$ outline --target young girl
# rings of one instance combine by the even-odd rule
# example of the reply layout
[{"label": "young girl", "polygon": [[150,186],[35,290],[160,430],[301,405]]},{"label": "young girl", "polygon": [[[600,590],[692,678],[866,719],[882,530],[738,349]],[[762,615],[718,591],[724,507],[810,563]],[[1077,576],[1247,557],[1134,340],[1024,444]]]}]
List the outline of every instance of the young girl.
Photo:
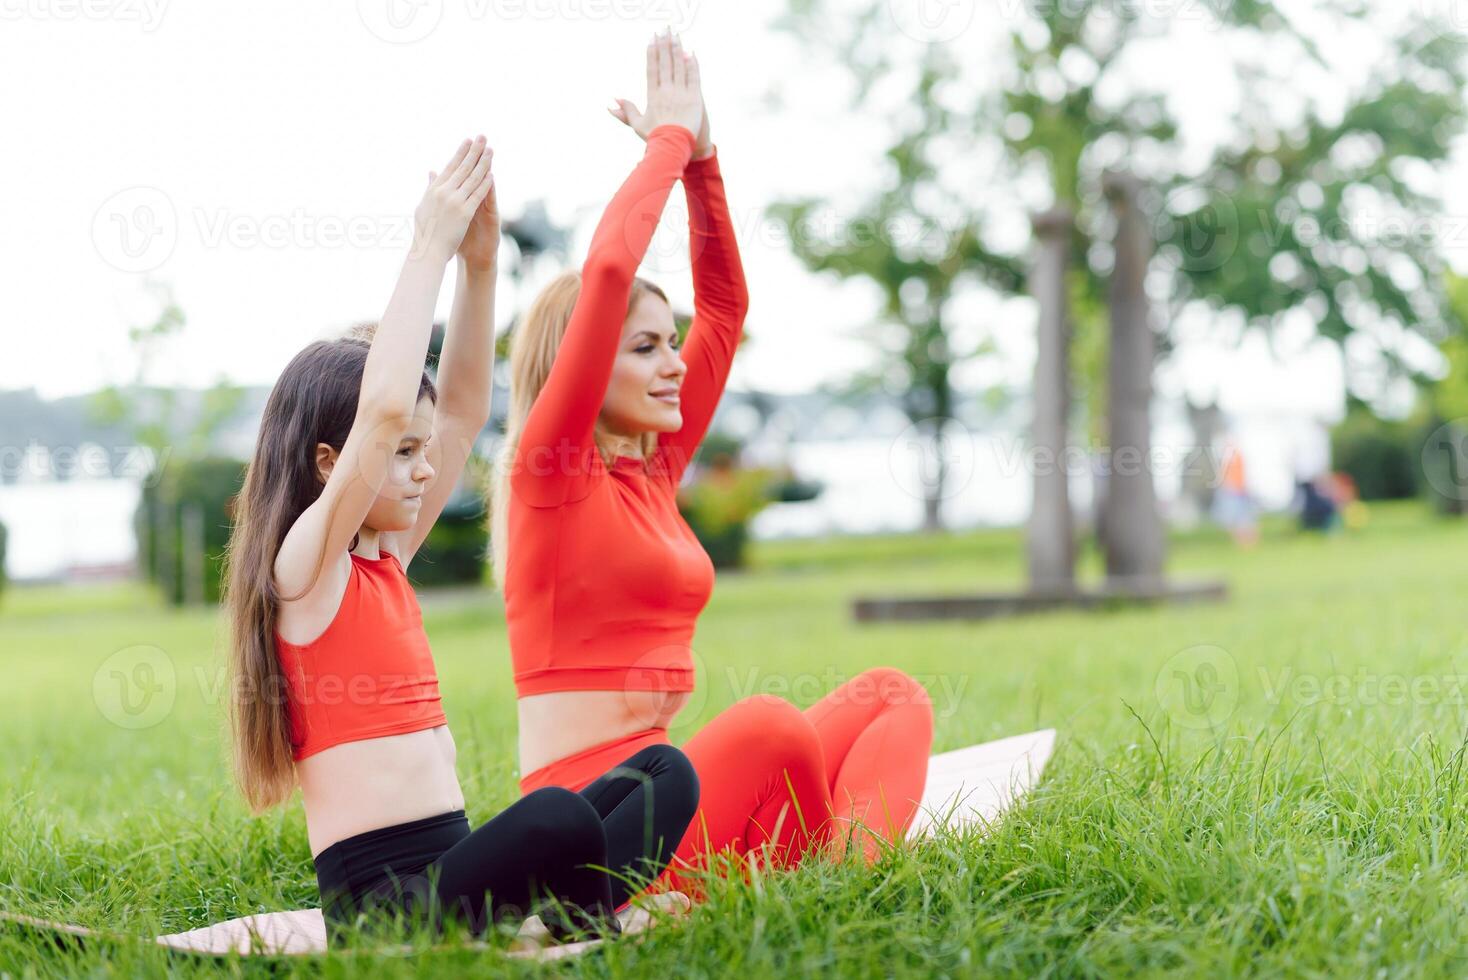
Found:
[{"label": "young girl", "polygon": [[[690,640],[714,584],[714,567],[676,508],[676,487],[712,419],[738,342],[748,298],[699,82],[698,63],[668,34],[647,48],[647,114],[623,101],[613,113],[646,140],[646,153],[606,208],[580,275],[568,273],[546,287],[514,335],[506,458],[494,496],[493,548],[497,577],[503,588],[518,695],[522,790],[585,786],[608,764],[630,751],[668,744],[667,727],[694,687]],[[676,857],[695,866],[709,853],[766,851],[779,864],[793,864],[810,848],[853,833],[869,857],[908,827],[923,792],[932,731],[931,703],[921,686],[896,669],[876,669],[856,677],[806,712],[776,697],[754,697],[738,703],[693,737],[685,747],[703,787],[701,808]],[[635,275],[674,183],[681,178],[688,198],[695,315],[683,348],[663,291]]]},{"label": "young girl", "polygon": [[[423,917],[435,927],[454,917],[480,935],[492,921],[526,914],[547,898],[546,924],[562,936],[574,928],[616,932],[615,910],[643,878],[658,874],[697,806],[697,781],[685,758],[666,748],[631,755],[578,794],[560,789],[531,794],[475,830],[468,823],[433,662],[416,599],[404,572],[452,493],[476,436],[487,420],[493,350],[493,302],[499,227],[491,167],[492,152],[481,137],[463,142],[441,173],[432,175],[414,218],[415,238],[380,324],[371,336],[313,343],[293,359],[271,392],[243,489],[230,547],[226,600],[232,622],[233,724],[237,780],[255,813],[284,801],[299,784],[325,917],[332,936],[377,905]],[[459,282],[435,387],[424,370],[434,307],[448,261],[458,253]]]}]

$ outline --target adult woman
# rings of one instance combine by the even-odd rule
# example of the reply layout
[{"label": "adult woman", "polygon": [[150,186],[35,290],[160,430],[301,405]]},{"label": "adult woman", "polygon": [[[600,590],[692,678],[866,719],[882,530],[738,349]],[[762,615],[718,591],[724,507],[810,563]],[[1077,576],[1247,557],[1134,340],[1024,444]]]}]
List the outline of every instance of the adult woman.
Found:
[{"label": "adult woman", "polygon": [[[701,91],[698,62],[665,34],[647,48],[647,114],[624,101],[612,112],[646,140],[646,154],[607,206],[580,276],[568,272],[544,289],[513,336],[510,416],[492,531],[498,581],[503,585],[519,703],[522,790],[585,784],[603,763],[627,751],[667,743],[667,728],[694,684],[689,640],[715,579],[712,564],[676,510],[675,490],[712,417],[734,355],[747,305],[745,284]],[[722,714],[684,746],[699,775],[703,803],[677,857],[695,866],[714,852],[765,853],[777,864],[793,864],[810,848],[852,830],[869,857],[907,826],[921,797],[932,730],[931,706],[923,689],[900,671],[884,669],[860,675],[805,713],[775,697],[748,698]],[[695,298],[694,321],[681,351],[671,310],[661,290],[635,275],[673,184],[681,178],[688,198]]]},{"label": "adult woman", "polygon": [[[284,801],[299,784],[325,915],[333,937],[379,904],[442,925],[445,916],[462,919],[476,933],[549,899],[546,923],[562,934],[574,927],[615,932],[614,910],[637,885],[627,876],[658,873],[671,842],[682,835],[697,799],[696,776],[677,754],[635,755],[577,795],[561,789],[526,797],[475,830],[469,827],[421,612],[404,571],[448,500],[487,412],[493,349],[493,292],[499,229],[489,151],[482,136],[462,144],[440,175],[432,175],[415,214],[415,238],[386,311],[370,338],[314,342],[292,360],[271,392],[243,487],[230,547],[226,602],[232,619],[231,655],[236,776],[256,812]],[[424,369],[435,301],[447,262],[459,254],[460,281],[435,388]],[[432,444],[440,465],[428,462]]]}]

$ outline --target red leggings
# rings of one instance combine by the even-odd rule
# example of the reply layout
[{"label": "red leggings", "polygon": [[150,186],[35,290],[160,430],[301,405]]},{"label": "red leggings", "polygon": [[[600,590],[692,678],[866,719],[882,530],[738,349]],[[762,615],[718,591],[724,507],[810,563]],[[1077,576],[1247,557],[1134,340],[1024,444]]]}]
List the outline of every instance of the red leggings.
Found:
[{"label": "red leggings", "polygon": [[[700,868],[709,856],[726,852],[763,859],[778,867],[794,867],[808,850],[857,840],[869,861],[879,853],[882,840],[897,841],[911,823],[925,786],[933,723],[931,701],[923,686],[899,670],[877,667],[843,684],[805,712],[778,697],[763,695],[742,700],[719,715],[682,747],[700,777],[700,807],[676,854],[675,867]],[[522,793],[555,784],[576,791],[621,759],[648,745],[668,742],[666,729],[651,729],[574,754],[521,779]],[[679,886],[697,892],[696,881],[678,881]]]}]

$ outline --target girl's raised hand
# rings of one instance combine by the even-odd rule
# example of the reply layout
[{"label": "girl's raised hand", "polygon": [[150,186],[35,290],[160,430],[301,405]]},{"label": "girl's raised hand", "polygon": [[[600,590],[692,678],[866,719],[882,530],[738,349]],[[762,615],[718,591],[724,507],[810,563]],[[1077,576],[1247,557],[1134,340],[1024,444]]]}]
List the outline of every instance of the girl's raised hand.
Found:
[{"label": "girl's raised hand", "polygon": [[[492,173],[489,179],[489,189],[471,218],[457,253],[468,268],[478,271],[494,268],[500,241],[501,221],[497,206],[497,190]],[[493,149],[486,149],[486,155],[492,159]]]},{"label": "girl's raised hand", "polygon": [[486,146],[485,138],[481,135],[462,143],[441,173],[430,173],[427,187],[415,213],[414,250],[446,263],[460,247],[471,220],[493,188],[493,177],[490,168],[494,151]]},{"label": "girl's raised hand", "polygon": [[647,111],[642,113],[631,101],[618,99],[617,107],[608,109],[613,116],[629,126],[644,140],[660,125],[673,124],[683,126],[697,137],[706,134],[698,60],[683,51],[680,40],[669,31],[655,37],[647,49]]}]

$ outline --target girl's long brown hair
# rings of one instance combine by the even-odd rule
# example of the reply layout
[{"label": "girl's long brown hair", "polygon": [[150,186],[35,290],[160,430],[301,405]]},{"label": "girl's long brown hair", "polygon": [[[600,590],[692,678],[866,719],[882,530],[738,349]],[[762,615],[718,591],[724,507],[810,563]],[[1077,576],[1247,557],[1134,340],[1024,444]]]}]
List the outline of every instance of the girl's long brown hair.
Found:
[{"label": "girl's long brown hair", "polygon": [[[324,488],[315,459],[318,442],[340,451],[354,422],[372,328],[359,328],[346,338],[312,343],[293,358],[273,388],[265,406],[255,450],[233,508],[234,524],[226,550],[223,601],[230,622],[229,705],[235,779],[253,812],[258,813],[287,799],[295,784],[285,676],[277,658],[274,639],[280,600],[300,597],[279,595],[274,578],[274,563],[287,531]],[[436,401],[436,389],[425,370],[418,393]],[[314,585],[328,556],[321,555],[305,595]]]},{"label": "girl's long brown hair", "polygon": [[[508,554],[508,523],[509,477],[522,431],[531,408],[547,380],[581,289],[581,277],[578,271],[567,271],[543,287],[512,336],[509,355],[510,365],[509,407],[505,436],[493,477],[490,542],[495,582],[503,592]],[[634,280],[627,309],[628,316],[643,296],[653,295],[668,303],[665,293],[653,283],[639,277]],[[657,433],[649,432],[641,436],[643,457],[649,459],[657,447]],[[611,462],[598,421],[594,434],[605,463]]]}]

